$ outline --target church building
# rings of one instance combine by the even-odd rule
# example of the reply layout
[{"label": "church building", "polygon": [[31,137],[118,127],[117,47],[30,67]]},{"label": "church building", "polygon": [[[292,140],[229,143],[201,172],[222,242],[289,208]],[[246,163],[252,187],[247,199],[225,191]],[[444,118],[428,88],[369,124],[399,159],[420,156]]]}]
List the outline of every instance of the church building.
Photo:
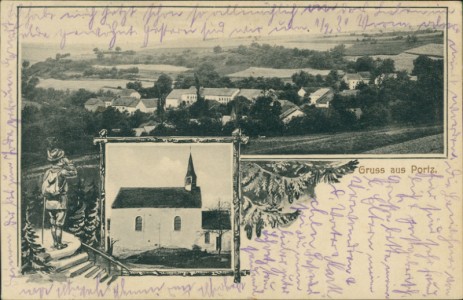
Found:
[{"label": "church building", "polygon": [[138,253],[159,248],[184,248],[191,249],[195,245],[208,252],[229,252],[231,248],[231,217],[229,211],[220,211],[216,210],[202,211],[202,198],[201,189],[197,184],[197,176],[195,172],[192,155],[190,154],[183,187],[121,187],[112,205],[111,219],[108,228],[109,237],[114,240],[113,255],[122,258]]}]

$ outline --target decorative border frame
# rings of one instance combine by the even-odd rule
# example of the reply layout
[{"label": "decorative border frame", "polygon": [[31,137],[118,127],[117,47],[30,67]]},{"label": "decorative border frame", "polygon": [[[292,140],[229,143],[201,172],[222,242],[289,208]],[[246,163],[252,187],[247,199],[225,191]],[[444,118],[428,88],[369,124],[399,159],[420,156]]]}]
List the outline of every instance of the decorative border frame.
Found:
[{"label": "decorative border frame", "polygon": [[239,129],[235,130],[230,137],[129,137],[107,137],[107,129],[100,130],[99,138],[94,138],[93,143],[99,146],[99,170],[100,182],[99,186],[100,216],[100,247],[106,250],[108,246],[106,242],[106,193],[105,188],[106,166],[106,143],[168,143],[172,144],[193,143],[233,143],[233,206],[233,260],[234,264],[230,271],[226,270],[213,270],[209,271],[201,270],[182,270],[184,271],[172,270],[135,271],[128,274],[137,276],[146,275],[169,276],[234,276],[234,282],[239,283],[242,276],[249,274],[249,271],[240,271],[240,225],[241,203],[241,187],[240,164],[240,145],[248,142],[248,137],[242,135]]}]

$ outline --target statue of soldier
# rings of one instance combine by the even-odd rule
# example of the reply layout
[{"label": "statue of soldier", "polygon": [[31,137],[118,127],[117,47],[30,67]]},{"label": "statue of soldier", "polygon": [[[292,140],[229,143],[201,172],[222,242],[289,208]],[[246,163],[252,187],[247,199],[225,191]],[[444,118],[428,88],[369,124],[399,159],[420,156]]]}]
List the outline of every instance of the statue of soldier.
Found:
[{"label": "statue of soldier", "polygon": [[62,249],[67,247],[67,245],[62,243],[62,228],[64,224],[66,216],[68,198],[67,194],[68,190],[67,178],[77,177],[77,170],[71,161],[67,159],[63,150],[55,148],[56,149],[48,150],[48,160],[52,165],[45,173],[43,178],[42,191],[45,203],[45,209],[47,210],[50,220],[51,228],[51,232],[53,239],[53,248],[58,249]]}]

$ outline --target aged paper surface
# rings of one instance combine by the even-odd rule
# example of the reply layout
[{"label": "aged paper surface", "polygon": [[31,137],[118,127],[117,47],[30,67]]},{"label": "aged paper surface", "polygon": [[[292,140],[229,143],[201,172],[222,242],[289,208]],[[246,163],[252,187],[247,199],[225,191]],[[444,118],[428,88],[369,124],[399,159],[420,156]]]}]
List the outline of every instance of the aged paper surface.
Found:
[{"label": "aged paper surface", "polygon": [[1,299],[192,299],[323,299],[327,298],[374,299],[459,299],[463,298],[462,233],[462,4],[455,1],[403,1],[359,2],[343,1],[247,2],[1,1]]}]

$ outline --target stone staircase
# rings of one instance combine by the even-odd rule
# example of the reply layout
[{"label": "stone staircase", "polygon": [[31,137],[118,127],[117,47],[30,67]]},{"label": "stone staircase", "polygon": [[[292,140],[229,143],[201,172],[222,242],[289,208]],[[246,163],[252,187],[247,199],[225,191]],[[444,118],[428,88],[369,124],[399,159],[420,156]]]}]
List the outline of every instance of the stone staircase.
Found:
[{"label": "stone staircase", "polygon": [[[62,241],[69,246],[60,250],[52,248],[53,242],[51,236],[50,230],[45,230],[44,233],[43,245],[51,259],[49,265],[53,268],[56,275],[63,278],[74,278],[80,276],[87,278],[99,279],[101,283],[105,282],[109,285],[116,280],[119,274],[115,275],[110,274],[105,266],[95,258],[91,259],[88,253],[82,245],[78,238],[67,232],[63,232]],[[38,241],[42,242],[41,235],[41,230],[36,230],[39,237]]]}]

